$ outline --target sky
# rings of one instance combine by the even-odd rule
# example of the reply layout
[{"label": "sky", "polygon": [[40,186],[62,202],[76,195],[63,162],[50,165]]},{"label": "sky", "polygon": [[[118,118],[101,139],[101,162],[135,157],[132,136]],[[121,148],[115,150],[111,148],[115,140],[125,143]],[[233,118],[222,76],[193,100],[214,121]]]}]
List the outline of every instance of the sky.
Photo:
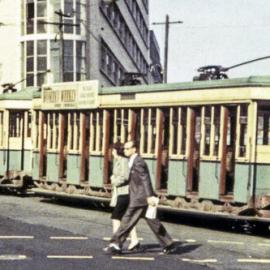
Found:
[{"label": "sky", "polygon": [[[220,65],[227,67],[246,61],[265,56],[270,56],[270,0],[149,0],[150,10],[150,29],[154,30],[159,44],[162,63],[163,64],[164,53],[165,25],[152,25],[153,22],[164,22],[167,13],[171,21],[183,21],[183,24],[170,24],[169,34],[168,82],[175,82],[192,81],[193,76],[197,75],[197,67],[208,65]],[[230,78],[245,77],[253,75],[270,75],[270,59],[264,60],[230,70],[227,74]]]}]

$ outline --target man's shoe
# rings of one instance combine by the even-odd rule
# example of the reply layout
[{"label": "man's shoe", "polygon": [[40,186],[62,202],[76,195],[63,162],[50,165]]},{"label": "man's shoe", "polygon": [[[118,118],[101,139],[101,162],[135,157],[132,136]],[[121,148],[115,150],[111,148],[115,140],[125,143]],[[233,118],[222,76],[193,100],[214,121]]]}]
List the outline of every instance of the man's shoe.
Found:
[{"label": "man's shoe", "polygon": [[164,248],[163,247],[163,251],[161,251],[165,254],[170,254],[174,252],[176,248],[175,243],[174,241],[173,243],[172,243]]},{"label": "man's shoe", "polygon": [[113,255],[120,254],[122,253],[120,247],[117,245],[113,243],[111,243],[111,244],[103,249],[104,252],[109,255]]},{"label": "man's shoe", "polygon": [[138,243],[132,246],[130,246],[128,247],[128,251],[138,251],[140,248],[140,242],[138,242]]}]

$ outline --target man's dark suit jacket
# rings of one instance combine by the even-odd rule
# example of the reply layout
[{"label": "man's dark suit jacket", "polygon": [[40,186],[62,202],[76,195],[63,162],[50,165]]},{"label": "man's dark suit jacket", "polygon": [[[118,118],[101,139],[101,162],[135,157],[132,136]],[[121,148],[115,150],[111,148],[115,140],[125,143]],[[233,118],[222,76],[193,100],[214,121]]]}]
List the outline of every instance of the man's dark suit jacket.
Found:
[{"label": "man's dark suit jacket", "polygon": [[147,206],[147,197],[155,196],[154,195],[154,193],[150,177],[148,168],[146,163],[140,156],[136,156],[136,157],[130,170],[129,179],[129,192],[130,200],[129,207],[138,207]]}]

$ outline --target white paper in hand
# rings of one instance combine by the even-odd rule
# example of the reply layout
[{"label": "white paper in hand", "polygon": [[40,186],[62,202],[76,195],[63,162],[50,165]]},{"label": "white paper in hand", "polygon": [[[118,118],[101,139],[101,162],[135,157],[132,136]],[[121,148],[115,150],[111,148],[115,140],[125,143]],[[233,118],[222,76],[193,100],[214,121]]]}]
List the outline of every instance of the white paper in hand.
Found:
[{"label": "white paper in hand", "polygon": [[157,208],[159,200],[159,198],[158,197],[154,197],[153,199],[155,203],[155,206],[152,205],[148,205],[148,206],[145,217],[149,219],[155,219],[157,215]]}]

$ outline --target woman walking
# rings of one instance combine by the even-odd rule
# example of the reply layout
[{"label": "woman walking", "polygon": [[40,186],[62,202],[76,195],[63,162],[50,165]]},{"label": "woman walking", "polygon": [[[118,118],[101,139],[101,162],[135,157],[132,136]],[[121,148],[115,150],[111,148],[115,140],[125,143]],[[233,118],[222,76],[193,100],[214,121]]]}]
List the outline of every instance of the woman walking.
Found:
[{"label": "woman walking", "polygon": [[[129,202],[129,187],[128,182],[129,174],[128,159],[124,155],[124,147],[120,142],[116,142],[112,148],[112,155],[114,159],[113,173],[111,177],[112,191],[112,197],[111,201],[110,206],[114,207],[111,217],[112,221],[113,235],[117,231],[120,225],[121,220],[127,209]],[[133,251],[140,247],[139,241],[137,237],[136,228],[134,227],[130,233],[131,241],[129,245],[128,250]]]}]

